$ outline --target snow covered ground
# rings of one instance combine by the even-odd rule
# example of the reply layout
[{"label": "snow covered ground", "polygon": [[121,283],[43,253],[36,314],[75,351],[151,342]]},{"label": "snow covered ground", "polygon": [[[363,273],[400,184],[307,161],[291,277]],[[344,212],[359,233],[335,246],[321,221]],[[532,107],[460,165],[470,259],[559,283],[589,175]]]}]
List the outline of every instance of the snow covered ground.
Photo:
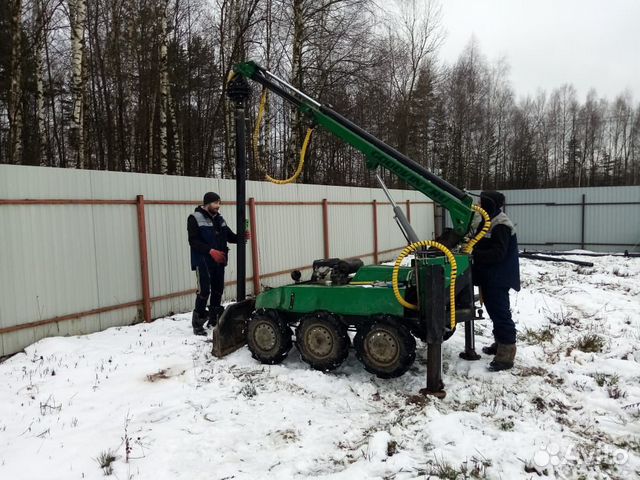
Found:
[{"label": "snow covered ground", "polygon": [[[192,335],[188,314],[80,337],[45,339],[0,364],[0,479],[96,479],[110,473],[116,479],[280,479],[318,477],[335,479],[482,478],[500,479],[541,478],[637,478],[640,473],[640,259],[579,257],[595,263],[595,268],[528,260],[522,261],[523,291],[513,294],[512,305],[519,332],[517,366],[510,372],[488,373],[488,356],[472,363],[457,358],[464,344],[462,328],[444,346],[446,397],[443,401],[415,395],[425,384],[424,348],[419,344],[417,363],[406,375],[393,380],[379,380],[364,371],[353,354],[335,373],[325,374],[309,369],[293,350],[282,365],[264,366],[254,361],[246,348],[218,361],[210,356],[210,344]],[[478,322],[478,346],[490,343],[490,323]]]}]

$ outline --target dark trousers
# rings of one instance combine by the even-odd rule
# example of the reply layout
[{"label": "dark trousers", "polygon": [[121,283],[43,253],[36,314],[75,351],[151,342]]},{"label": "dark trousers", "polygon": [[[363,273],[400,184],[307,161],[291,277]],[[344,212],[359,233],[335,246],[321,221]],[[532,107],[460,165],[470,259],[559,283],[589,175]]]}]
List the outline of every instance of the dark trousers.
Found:
[{"label": "dark trousers", "polygon": [[196,271],[198,289],[196,293],[195,310],[203,319],[207,316],[206,306],[209,299],[209,311],[212,315],[221,309],[221,302],[224,286],[224,266],[216,263],[211,259],[206,259],[197,266]]},{"label": "dark trousers", "polygon": [[512,318],[509,299],[509,287],[481,286],[481,290],[485,308],[493,323],[493,334],[496,342],[503,344],[516,344],[516,328]]}]

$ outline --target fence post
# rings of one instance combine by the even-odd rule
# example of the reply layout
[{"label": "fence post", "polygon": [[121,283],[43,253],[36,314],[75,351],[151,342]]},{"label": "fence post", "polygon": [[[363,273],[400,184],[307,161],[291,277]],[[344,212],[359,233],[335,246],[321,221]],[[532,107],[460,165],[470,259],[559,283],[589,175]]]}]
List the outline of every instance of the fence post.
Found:
[{"label": "fence post", "polygon": [[259,256],[258,246],[257,225],[256,205],[254,196],[249,199],[249,214],[251,237],[252,268],[253,295],[257,295],[260,291],[260,279]]},{"label": "fence post", "polygon": [[406,202],[407,219],[410,224],[411,222],[411,204],[410,199],[407,199]]},{"label": "fence post", "polygon": [[585,226],[586,194],[582,193],[581,212],[581,249],[585,250]]},{"label": "fence post", "polygon": [[145,213],[145,204],[143,195],[137,195],[136,200],[139,245],[141,273],[143,304],[143,314],[145,322],[151,322],[151,304],[150,295],[149,276],[147,244]]},{"label": "fence post", "polygon": [[377,200],[374,199],[372,202],[373,218],[373,244],[374,248],[373,255],[374,264],[378,264],[378,253],[379,249],[378,242],[378,225],[377,204]]},{"label": "fence post", "polygon": [[324,254],[324,258],[326,259],[330,258],[329,231],[328,206],[328,202],[326,198],[322,200],[322,208],[323,230],[323,238]]}]

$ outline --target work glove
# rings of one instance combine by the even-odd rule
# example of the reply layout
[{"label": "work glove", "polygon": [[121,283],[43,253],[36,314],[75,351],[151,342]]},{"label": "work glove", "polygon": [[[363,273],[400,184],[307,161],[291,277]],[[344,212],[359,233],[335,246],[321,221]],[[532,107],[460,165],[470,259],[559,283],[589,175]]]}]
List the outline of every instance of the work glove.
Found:
[{"label": "work glove", "polygon": [[223,264],[226,262],[226,258],[225,253],[219,250],[211,249],[209,253],[212,258],[216,263]]}]

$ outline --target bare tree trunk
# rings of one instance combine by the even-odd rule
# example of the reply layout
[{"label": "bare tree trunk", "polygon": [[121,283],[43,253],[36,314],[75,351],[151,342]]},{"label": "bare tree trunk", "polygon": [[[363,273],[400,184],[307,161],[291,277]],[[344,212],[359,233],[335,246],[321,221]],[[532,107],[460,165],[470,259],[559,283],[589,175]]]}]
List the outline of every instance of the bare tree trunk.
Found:
[{"label": "bare tree trunk", "polygon": [[[292,84],[300,90],[304,90],[303,83],[303,52],[305,31],[303,6],[304,0],[293,0],[293,15],[294,29],[292,43]],[[296,149],[300,148],[302,135],[302,118],[299,109],[295,109],[292,127],[290,147],[285,150],[285,156],[282,165],[281,176],[287,176],[287,167],[289,160],[294,158]]]},{"label": "bare tree trunk", "polygon": [[[50,157],[50,165],[61,166],[66,166],[66,156],[65,143],[62,137],[60,127],[59,129],[56,105],[56,97],[52,94],[50,97],[50,108],[53,131],[53,139],[49,139],[49,143],[51,152]],[[47,72],[48,86],[49,90],[53,90],[54,84],[52,69],[52,64],[49,46],[49,43],[45,42],[44,47],[45,56],[47,68]],[[53,143],[55,143],[55,149],[57,152],[58,161],[54,162],[54,150]]]},{"label": "bare tree trunk", "polygon": [[72,100],[71,133],[71,145],[75,149],[74,153],[76,168],[84,168],[84,124],[83,120],[84,114],[84,86],[85,76],[83,75],[84,55],[84,38],[86,18],[86,0],[68,0],[71,29],[71,42],[72,60],[71,64],[72,76],[72,86],[71,88]]},{"label": "bare tree trunk", "polygon": [[35,32],[34,47],[35,93],[35,98],[37,129],[36,138],[37,146],[36,150],[38,158],[34,158],[34,162],[42,166],[46,165],[46,156],[44,150],[44,140],[46,132],[44,109],[44,93],[43,70],[43,63],[42,54],[46,35],[45,22],[42,0],[33,0],[33,17],[35,20],[34,28]]},{"label": "bare tree trunk", "polygon": [[[272,148],[271,143],[271,131],[272,127],[270,103],[268,101],[265,106],[264,119],[264,148],[262,151],[262,158],[258,158],[254,159],[254,163],[259,180],[264,180],[264,166],[266,163],[266,168],[270,168],[270,161]],[[272,68],[272,53],[273,17],[272,13],[273,7],[272,0],[267,0],[265,22],[266,20],[265,57],[265,63],[268,70]]]},{"label": "bare tree trunk", "polygon": [[181,151],[179,128],[176,116],[175,107],[175,101],[169,90],[168,100],[169,116],[171,123],[173,135],[173,142],[174,168],[174,174],[180,175],[184,173],[183,169]]},{"label": "bare tree trunk", "polygon": [[167,30],[168,0],[164,0],[160,9],[159,15],[160,19],[159,31],[160,37],[159,62],[160,74],[160,84],[159,127],[159,148],[160,152],[159,159],[159,173],[163,174],[167,174],[168,170],[167,151],[168,147],[167,124],[167,114],[169,97],[168,60],[167,62],[168,50],[168,32]]},{"label": "bare tree trunk", "polygon": [[152,98],[149,103],[148,128],[147,127],[148,139],[147,160],[141,171],[145,173],[159,173],[154,171],[154,152],[155,154],[154,147],[155,149],[154,140],[154,127],[155,111],[158,98],[157,91],[155,91]]},{"label": "bare tree trunk", "polygon": [[[122,109],[124,113],[125,120],[123,123],[123,127],[129,126],[126,142],[126,152],[122,153],[124,161],[127,161],[129,171],[138,171],[138,164],[136,160],[136,135],[138,134],[137,125],[133,108],[129,106],[135,88],[134,83],[134,73],[136,69],[134,40],[136,33],[135,20],[132,18],[127,21],[127,27],[128,47],[125,48],[127,59],[125,65],[129,65],[129,70],[125,72],[126,80],[124,84]],[[132,3],[130,6],[132,13],[134,10]],[[125,135],[123,131],[121,135]]]},{"label": "bare tree trunk", "polygon": [[22,133],[23,121],[22,98],[22,54],[21,50],[22,16],[21,12],[22,6],[21,0],[14,0],[12,5],[11,18],[11,34],[12,44],[10,66],[11,64],[9,101],[8,101],[10,137],[9,146],[9,163],[19,164],[22,160]]}]

